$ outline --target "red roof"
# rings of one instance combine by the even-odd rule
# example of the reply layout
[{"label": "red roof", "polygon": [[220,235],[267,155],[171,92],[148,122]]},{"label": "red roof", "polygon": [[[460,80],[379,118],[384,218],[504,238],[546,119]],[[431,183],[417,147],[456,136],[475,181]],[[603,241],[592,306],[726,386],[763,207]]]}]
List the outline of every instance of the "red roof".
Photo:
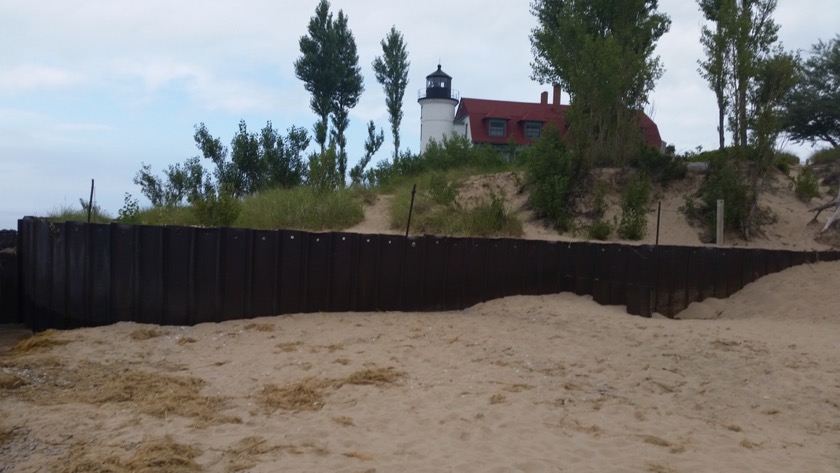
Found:
[{"label": "red roof", "polygon": [[[560,105],[556,107],[550,103],[533,103],[490,100],[467,98],[462,98],[456,112],[455,122],[467,119],[469,130],[473,143],[481,143],[507,145],[512,135],[515,144],[526,145],[531,143],[533,139],[525,137],[525,122],[539,122],[543,124],[555,122],[564,135],[567,128],[565,116],[568,105]],[[662,140],[657,126],[646,114],[642,114],[641,126],[645,140],[647,144],[658,149],[662,146]],[[501,119],[506,120],[506,135],[502,137],[493,137],[489,135],[489,123],[490,119]]]}]

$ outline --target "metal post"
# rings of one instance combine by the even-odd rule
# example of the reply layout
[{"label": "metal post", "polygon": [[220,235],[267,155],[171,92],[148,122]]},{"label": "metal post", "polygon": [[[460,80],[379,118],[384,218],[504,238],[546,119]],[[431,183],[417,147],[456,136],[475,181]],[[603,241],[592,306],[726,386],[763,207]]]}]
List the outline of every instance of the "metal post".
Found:
[{"label": "metal post", "polygon": [[409,234],[410,227],[413,208],[415,197],[416,188],[416,184],[414,184],[413,187],[411,194],[411,200],[408,219],[406,230],[406,238],[408,238]]},{"label": "metal post", "polygon": [[92,203],[94,191],[94,179],[92,179],[91,182],[91,187],[90,194],[89,203],[87,211],[87,223],[90,223],[91,219],[92,207]]},{"label": "metal post", "polygon": [[658,247],[659,241],[660,226],[661,210],[661,201],[659,201],[658,206],[657,218],[656,233],[656,238],[655,243]]},{"label": "metal post", "polygon": [[717,200],[716,229],[716,245],[723,245],[724,241],[724,200],[722,199]]}]

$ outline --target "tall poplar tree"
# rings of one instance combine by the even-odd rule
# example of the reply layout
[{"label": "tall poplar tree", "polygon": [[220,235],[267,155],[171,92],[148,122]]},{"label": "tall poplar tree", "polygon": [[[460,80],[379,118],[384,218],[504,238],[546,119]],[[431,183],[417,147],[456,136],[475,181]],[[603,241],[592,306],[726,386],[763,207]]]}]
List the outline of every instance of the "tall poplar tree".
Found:
[{"label": "tall poplar tree", "polygon": [[728,111],[728,128],[732,131],[733,143],[737,148],[748,146],[750,123],[750,110],[755,108],[750,99],[749,93],[762,67],[762,62],[769,57],[778,38],[779,27],[772,18],[778,0],[698,0],[698,5],[707,21],[714,26],[714,32],[706,25],[700,35],[708,58],[700,63],[702,76],[707,80],[718,98],[719,114],[722,105]]},{"label": "tall poplar tree", "polygon": [[347,23],[347,17],[340,9],[333,27],[335,42],[338,46],[336,58],[337,78],[336,87],[332,99],[332,118],[333,130],[332,135],[338,148],[336,157],[339,177],[340,175],[339,185],[343,187],[347,169],[346,137],[345,133],[349,125],[349,110],[357,105],[364,88],[355,39]]},{"label": "tall poplar tree", "polygon": [[[320,146],[322,155],[325,151],[328,134],[338,147],[336,154],[336,167],[342,184],[345,175],[347,162],[345,133],[349,125],[349,110],[357,105],[364,88],[355,40],[348,26],[347,16],[340,10],[334,20],[328,0],[321,0],[316,8],[315,14],[310,20],[306,36],[301,37],[299,43],[301,55],[295,62],[296,77],[303,81],[306,89],[311,94],[310,107],[318,115],[319,119],[314,128],[316,142]],[[333,128],[331,133],[329,128],[331,120]]]},{"label": "tall poplar tree", "polygon": [[701,28],[701,40],[706,56],[706,60],[698,60],[700,74],[708,83],[715,95],[718,108],[718,128],[719,149],[725,149],[726,115],[730,102],[726,92],[731,69],[731,57],[729,45],[729,36],[731,32],[731,28],[728,23],[734,18],[734,12],[736,8],[736,0],[697,0],[704,17],[713,27],[707,24]]},{"label": "tall poplar tree", "polygon": [[320,118],[314,127],[315,142],[320,146],[322,154],[325,150],[328,131],[328,118],[333,109],[333,97],[335,93],[338,74],[336,65],[337,47],[335,35],[333,31],[333,20],[329,2],[325,0],[321,0],[316,9],[315,14],[310,20],[307,30],[307,35],[300,38],[299,43],[301,57],[296,60],[294,65],[297,78],[304,82],[305,89],[311,94],[310,105],[313,112]]},{"label": "tall poplar tree", "polygon": [[393,26],[381,43],[383,55],[376,57],[372,64],[377,80],[382,86],[386,96],[386,106],[388,110],[394,145],[394,162],[396,163],[399,157],[400,140],[399,129],[403,116],[402,105],[404,94],[408,84],[408,74],[410,64],[403,35]]}]

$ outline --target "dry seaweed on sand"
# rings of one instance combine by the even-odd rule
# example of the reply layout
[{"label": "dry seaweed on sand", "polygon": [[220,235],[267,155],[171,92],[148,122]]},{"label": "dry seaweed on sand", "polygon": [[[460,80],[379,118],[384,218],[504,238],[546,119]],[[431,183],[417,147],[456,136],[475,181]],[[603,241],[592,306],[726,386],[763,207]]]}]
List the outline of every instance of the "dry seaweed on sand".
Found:
[{"label": "dry seaweed on sand", "polygon": [[237,418],[219,413],[227,406],[225,398],[202,395],[201,391],[206,383],[200,378],[159,374],[140,370],[132,370],[123,365],[109,365],[87,362],[78,363],[71,369],[60,362],[46,364],[25,363],[15,368],[29,372],[39,383],[23,386],[15,390],[15,395],[36,403],[47,404],[62,404],[76,402],[98,405],[109,403],[126,403],[137,412],[160,418],[175,415],[195,419],[198,425],[242,422]]},{"label": "dry seaweed on sand", "polygon": [[129,336],[133,340],[141,341],[159,337],[165,334],[161,331],[154,328],[141,328],[132,332]]},{"label": "dry seaweed on sand", "polygon": [[56,338],[61,332],[50,329],[36,334],[19,342],[13,347],[9,351],[14,354],[25,354],[57,346],[62,346],[71,343],[71,340],[62,339]]},{"label": "dry seaweed on sand", "polygon": [[313,411],[322,409],[329,391],[338,389],[345,385],[374,385],[381,386],[392,383],[405,376],[404,372],[390,367],[386,368],[370,368],[354,372],[344,378],[331,380],[311,377],[282,387],[272,384],[265,385],[259,396],[260,401],[271,410],[281,409],[302,411],[307,410]]},{"label": "dry seaweed on sand", "polygon": [[[193,460],[201,454],[201,450],[195,447],[177,443],[170,435],[158,438],[147,437],[136,449],[125,446],[111,447],[88,443],[76,445],[71,451],[69,457],[53,465],[56,471],[60,473],[127,473],[132,472],[159,473],[187,473],[204,471],[203,467]],[[133,450],[135,454],[124,460],[127,452]]]},{"label": "dry seaweed on sand", "polygon": [[339,382],[340,384],[363,385],[380,385],[391,384],[405,376],[405,372],[397,370],[391,367],[385,368],[375,368],[359,370],[351,374]]},{"label": "dry seaweed on sand", "polygon": [[320,410],[323,406],[327,388],[332,382],[316,379],[318,378],[307,378],[298,382],[282,387],[271,384],[265,386],[260,394],[260,399],[264,405],[272,410],[280,409],[289,410],[307,410],[311,411]]}]

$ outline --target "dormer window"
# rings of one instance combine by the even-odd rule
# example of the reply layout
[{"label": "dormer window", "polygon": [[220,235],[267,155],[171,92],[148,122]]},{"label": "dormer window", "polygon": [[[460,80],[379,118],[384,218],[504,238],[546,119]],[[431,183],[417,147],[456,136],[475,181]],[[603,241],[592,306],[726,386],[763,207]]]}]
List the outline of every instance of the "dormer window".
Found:
[{"label": "dormer window", "polygon": [[506,120],[502,119],[490,119],[488,125],[489,126],[488,133],[490,137],[505,137],[507,133],[506,132]]},{"label": "dormer window", "polygon": [[524,123],[524,137],[531,139],[539,138],[541,134],[542,124],[541,122],[532,121],[528,121]]}]

